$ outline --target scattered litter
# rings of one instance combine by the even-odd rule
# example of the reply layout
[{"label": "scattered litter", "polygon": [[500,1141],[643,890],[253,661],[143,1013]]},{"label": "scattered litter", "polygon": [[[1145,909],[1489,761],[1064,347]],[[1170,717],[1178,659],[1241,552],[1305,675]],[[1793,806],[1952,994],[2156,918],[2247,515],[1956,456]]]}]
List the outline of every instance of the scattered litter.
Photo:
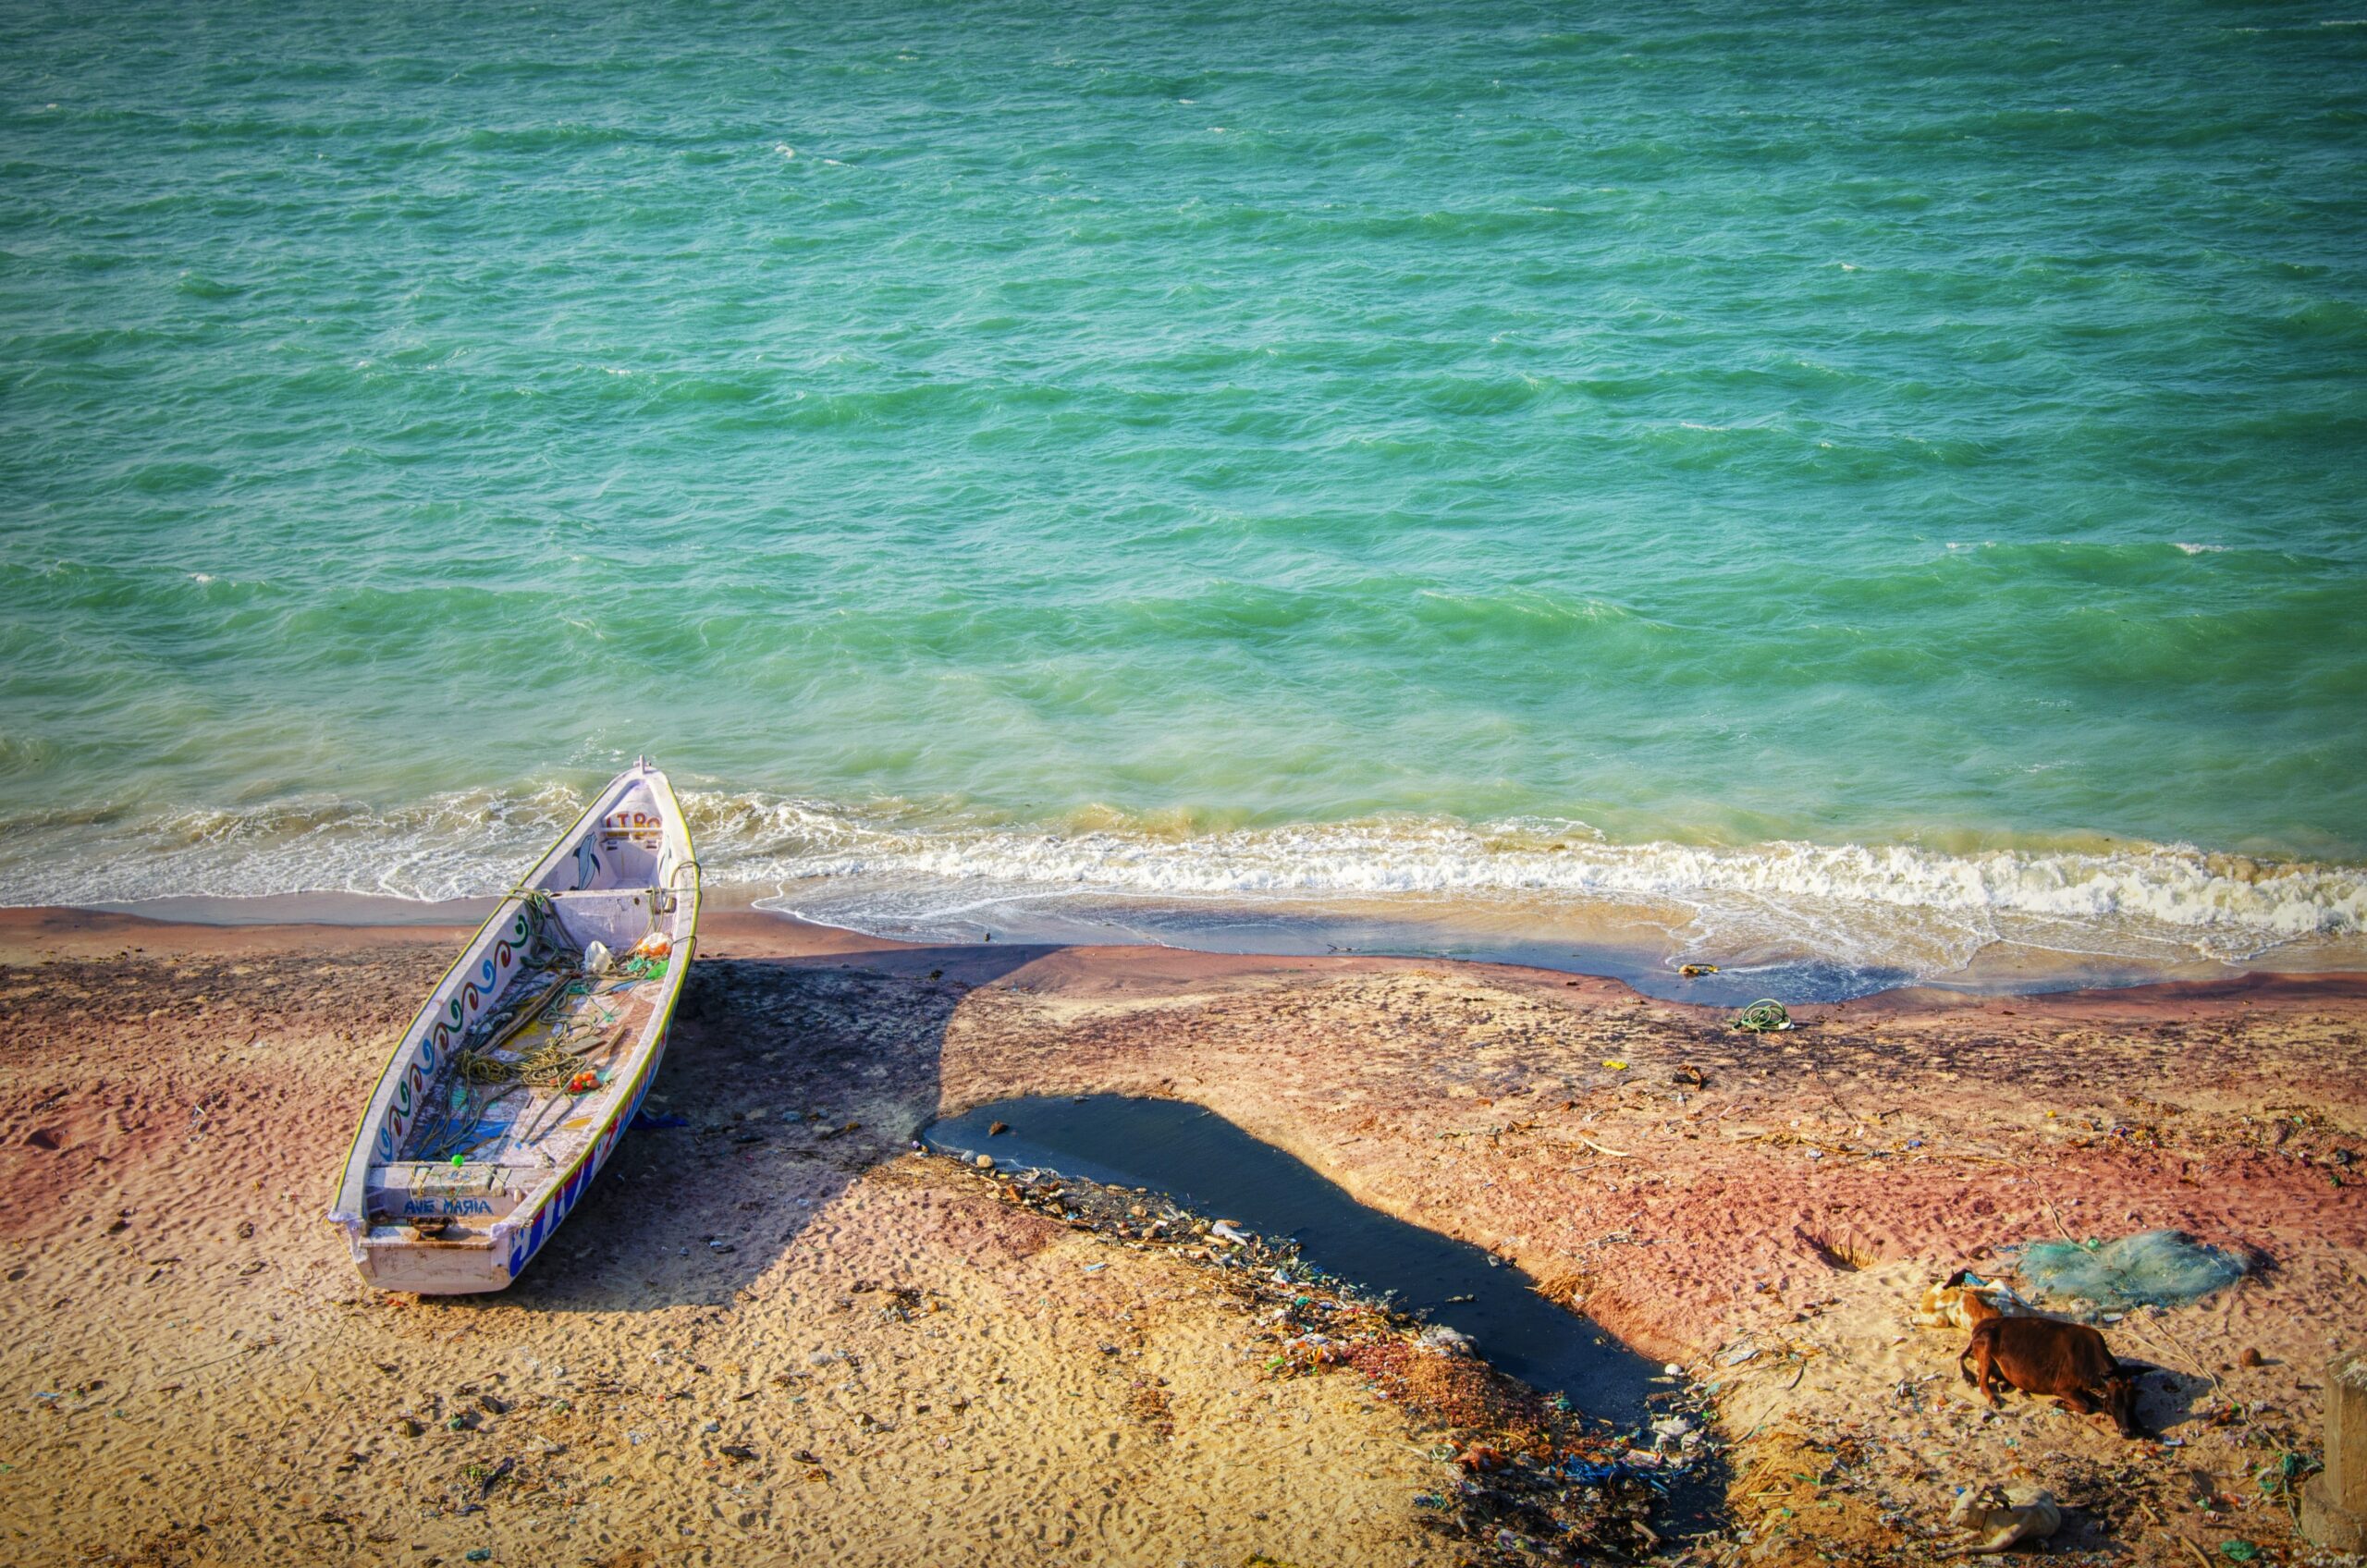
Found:
[{"label": "scattered litter", "polygon": [[1760,998],[1745,1009],[1730,1022],[1730,1028],[1745,1032],[1759,1033],[1789,1031],[1795,1027],[1782,1002],[1770,998]]},{"label": "scattered litter", "polygon": [[1680,966],[1679,972],[1682,976],[1690,978],[1720,973],[1719,966],[1712,963],[1686,963]]},{"label": "scattered litter", "polygon": [[1419,1342],[1426,1348],[1437,1354],[1453,1357],[1468,1357],[1476,1354],[1476,1343],[1470,1336],[1445,1325],[1432,1325],[1420,1331]]},{"label": "scattered litter", "polygon": [[1563,1461],[1559,1472],[1570,1480],[1582,1484],[1599,1486],[1605,1482],[1630,1478],[1643,1472],[1662,1468],[1661,1455],[1642,1451],[1629,1451],[1617,1460],[1595,1460],[1573,1457]]},{"label": "scattered litter", "polygon": [[2042,1296],[2090,1303],[2100,1309],[2123,1310],[2143,1305],[2168,1306],[2196,1301],[2237,1280],[2247,1271],[2244,1262],[2227,1252],[2194,1242],[2176,1231],[2158,1230],[2108,1242],[2030,1242],[2020,1247],[2017,1266],[2025,1287]]},{"label": "scattered litter", "polygon": [[1627,1070],[1629,1064],[1623,1060],[1612,1059],[1604,1059],[1601,1064],[1605,1069],[1615,1072],[1623,1072]]}]

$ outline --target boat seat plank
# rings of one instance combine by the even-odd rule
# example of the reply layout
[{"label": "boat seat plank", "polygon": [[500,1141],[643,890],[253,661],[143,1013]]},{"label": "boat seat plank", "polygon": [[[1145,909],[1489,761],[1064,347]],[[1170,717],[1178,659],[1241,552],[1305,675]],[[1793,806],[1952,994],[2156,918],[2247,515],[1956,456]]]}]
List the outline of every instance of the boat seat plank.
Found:
[{"label": "boat seat plank", "polygon": [[581,947],[597,939],[619,953],[640,940],[663,918],[670,894],[657,887],[607,889],[582,889],[552,893],[553,908],[560,926],[570,940]]}]

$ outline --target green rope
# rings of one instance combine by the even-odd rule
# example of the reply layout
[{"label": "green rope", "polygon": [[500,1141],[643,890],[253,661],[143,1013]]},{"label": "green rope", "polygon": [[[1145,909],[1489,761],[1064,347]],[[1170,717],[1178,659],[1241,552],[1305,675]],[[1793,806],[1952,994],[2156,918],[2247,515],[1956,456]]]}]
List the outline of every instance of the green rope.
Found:
[{"label": "green rope", "polygon": [[1763,998],[1751,1004],[1729,1023],[1731,1029],[1753,1033],[1765,1033],[1789,1030],[1794,1026],[1783,1004],[1772,998]]},{"label": "green rope", "polygon": [[485,1094],[466,1075],[455,1075],[443,1118],[431,1132],[415,1136],[421,1158],[435,1162],[457,1154],[473,1154],[477,1149],[505,1134],[507,1127],[488,1133],[482,1131],[483,1119],[495,1104],[525,1087],[513,1080]]},{"label": "green rope", "polygon": [[547,963],[555,960],[580,959],[581,948],[569,937],[558,915],[556,900],[546,889],[521,886],[509,889],[509,896],[520,899],[529,927],[525,956],[530,963]]}]

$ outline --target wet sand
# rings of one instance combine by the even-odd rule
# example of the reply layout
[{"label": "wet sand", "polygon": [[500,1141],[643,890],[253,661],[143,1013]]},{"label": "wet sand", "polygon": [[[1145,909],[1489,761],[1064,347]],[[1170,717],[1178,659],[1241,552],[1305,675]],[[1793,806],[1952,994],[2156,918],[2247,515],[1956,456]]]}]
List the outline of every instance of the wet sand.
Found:
[{"label": "wet sand", "polygon": [[[174,926],[117,916],[17,911],[0,925],[0,1541],[16,1562],[1461,1562],[1493,1549],[1428,1530],[1415,1499],[1456,1484],[1432,1433],[1349,1374],[1269,1380],[1243,1304],[1204,1268],[1122,1247],[1012,1206],[906,1144],[934,1116],[1013,1095],[1115,1093],[1189,1097],[1297,1157],[1373,1207],[1500,1252],[1634,1343],[1711,1383],[1733,1460],[1734,1532],[1691,1550],[1710,1562],[1930,1562],[1954,1486],[2034,1475],[2071,1508],[2053,1551],[2101,1562],[2188,1562],[2242,1538],[2284,1560],[2295,1537],[2252,1467],[2316,1442],[2323,1360],[2367,1339],[2367,981],[2340,975],[1986,1000],[1919,991],[1797,1011],[1799,1031],[1761,1039],[1727,1031],[1724,1011],[1644,999],[1619,984],[1503,966],[1350,957],[1268,959],[1143,949],[908,948],[746,913],[709,921],[653,1107],[688,1124],[639,1133],[522,1283],[497,1298],[420,1302],[366,1291],[322,1219],[361,1104],[393,1039],[465,934],[450,927]],[[1987,1419],[1955,1374],[1961,1335],[1907,1325],[1920,1285],[2008,1242],[2159,1227],[2245,1250],[2254,1276],[2205,1303],[2108,1327],[2116,1350],[2160,1363],[2143,1408],[2177,1447],[2127,1443],[2091,1419],[2016,1399]]]}]

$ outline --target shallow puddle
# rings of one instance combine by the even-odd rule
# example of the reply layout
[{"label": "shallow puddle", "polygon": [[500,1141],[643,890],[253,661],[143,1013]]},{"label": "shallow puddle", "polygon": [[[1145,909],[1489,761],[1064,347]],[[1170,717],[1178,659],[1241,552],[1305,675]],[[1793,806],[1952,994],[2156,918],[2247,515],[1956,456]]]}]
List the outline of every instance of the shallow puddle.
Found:
[{"label": "shallow puddle", "polygon": [[[924,1135],[932,1147],[969,1156],[990,1154],[1004,1170],[1044,1169],[1066,1176],[1161,1193],[1185,1207],[1272,1238],[1294,1238],[1306,1262],[1368,1292],[1394,1292],[1397,1305],[1467,1334],[1491,1364],[1541,1390],[1563,1393],[1582,1411],[1625,1427],[1643,1426],[1670,1408],[1661,1366],[1631,1351],[1595,1323],[1535,1293],[1530,1277],[1479,1249],[1370,1209],[1304,1164],[1201,1108],[1185,1102],[1105,1096],[1083,1098],[1035,1097],[1000,1101],[933,1124]],[[1645,1400],[1655,1392],[1665,1397],[1657,1412]],[[988,1135],[997,1121],[1011,1130]]]}]

